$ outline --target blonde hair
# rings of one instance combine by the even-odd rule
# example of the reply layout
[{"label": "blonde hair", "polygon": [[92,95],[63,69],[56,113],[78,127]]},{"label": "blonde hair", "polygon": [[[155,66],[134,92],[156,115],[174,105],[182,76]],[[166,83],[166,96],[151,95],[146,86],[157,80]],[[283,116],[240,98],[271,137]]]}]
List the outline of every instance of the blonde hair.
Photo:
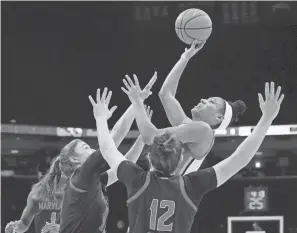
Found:
[{"label": "blonde hair", "polygon": [[53,161],[47,174],[46,174],[42,177],[40,181],[33,185],[31,192],[32,193],[32,197],[35,199],[51,198],[53,193],[56,192],[57,183],[58,183],[61,177],[61,172],[59,166],[59,157],[56,157]]},{"label": "blonde hair", "polygon": [[75,139],[62,148],[60,153],[53,161],[47,174],[43,176],[40,181],[33,185],[31,192],[34,199],[40,199],[49,198],[49,199],[53,198],[53,193],[57,192],[57,185],[62,175],[67,176],[68,180],[66,180],[66,185],[67,183],[71,175],[75,170],[78,164],[74,164],[70,161],[70,157],[75,154],[75,149],[77,145],[81,140]]}]

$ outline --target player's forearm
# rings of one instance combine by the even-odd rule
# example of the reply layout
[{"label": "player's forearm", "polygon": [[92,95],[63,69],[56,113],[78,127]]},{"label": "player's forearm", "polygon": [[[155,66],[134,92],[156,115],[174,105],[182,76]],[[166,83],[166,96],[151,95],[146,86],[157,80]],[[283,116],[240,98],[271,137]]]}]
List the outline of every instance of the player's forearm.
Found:
[{"label": "player's forearm", "polygon": [[150,144],[152,140],[157,133],[157,131],[158,129],[154,126],[150,120],[147,115],[142,101],[138,101],[134,103],[133,102],[134,109],[135,107],[136,122],[144,143],[149,144]]},{"label": "player's forearm", "polygon": [[134,109],[133,105],[131,105],[117,122],[114,126],[111,132],[111,135],[113,139],[116,146],[117,147],[119,146],[128,133],[135,118]]},{"label": "player's forearm", "polygon": [[269,119],[264,116],[263,115],[255,128],[249,137],[247,137],[235,151],[233,156],[237,158],[238,158],[238,163],[240,167],[243,167],[247,165],[254,156],[258,150],[262,143],[266,135],[268,130],[272,123],[272,120]]},{"label": "player's forearm", "polygon": [[118,162],[119,158],[121,160],[123,156],[119,156],[121,155],[117,149],[117,148],[109,132],[107,123],[107,119],[104,117],[100,117],[96,118],[97,133],[98,139],[98,143],[103,157],[112,169]]},{"label": "player's forearm", "polygon": [[228,180],[239,171],[249,163],[256,153],[264,139],[267,132],[272,122],[272,120],[262,117],[259,122],[250,136],[246,138],[231,156],[214,166],[214,170],[216,171],[217,179],[217,186],[220,186]]},{"label": "player's forearm", "polygon": [[144,147],[145,143],[144,143],[142,138],[140,135],[136,140],[133,145],[130,149],[125,155],[126,159],[134,163],[136,163]]},{"label": "player's forearm", "polygon": [[159,93],[159,97],[166,96],[166,94],[171,94],[175,97],[179,81],[183,72],[187,65],[188,61],[186,58],[180,58],[179,60],[170,72],[166,78],[166,79]]}]

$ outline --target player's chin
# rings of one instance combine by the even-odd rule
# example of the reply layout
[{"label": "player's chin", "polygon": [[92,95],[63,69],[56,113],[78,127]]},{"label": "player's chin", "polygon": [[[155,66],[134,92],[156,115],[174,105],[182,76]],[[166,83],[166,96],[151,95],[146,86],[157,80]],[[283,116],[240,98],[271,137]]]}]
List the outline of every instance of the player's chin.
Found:
[{"label": "player's chin", "polygon": [[202,109],[198,109],[197,107],[195,107],[191,109],[191,113],[193,117],[196,116],[198,116],[201,110]]}]

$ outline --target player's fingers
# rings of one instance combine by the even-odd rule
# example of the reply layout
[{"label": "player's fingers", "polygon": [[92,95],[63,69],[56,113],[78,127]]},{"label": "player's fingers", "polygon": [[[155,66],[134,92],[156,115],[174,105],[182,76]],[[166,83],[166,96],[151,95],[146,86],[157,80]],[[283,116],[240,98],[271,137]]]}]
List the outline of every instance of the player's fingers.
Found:
[{"label": "player's fingers", "polygon": [[155,83],[157,79],[157,72],[155,71],[153,76],[150,80],[149,82],[145,87],[146,90],[150,90]]},{"label": "player's fingers", "polygon": [[133,75],[135,86],[139,86],[139,82],[137,77],[134,73]]},{"label": "player's fingers", "polygon": [[127,74],[126,78],[128,82],[131,87],[135,85],[134,84],[129,76]]},{"label": "player's fingers", "polygon": [[195,49],[197,50],[195,51],[198,51],[202,49],[205,43],[206,42],[200,42],[200,43],[196,45]]},{"label": "player's fingers", "polygon": [[105,102],[108,90],[108,89],[109,88],[105,87],[101,97],[101,102],[105,103],[103,102]]},{"label": "player's fingers", "polygon": [[259,103],[262,104],[264,103],[264,100],[262,94],[258,93],[258,95]]},{"label": "player's fingers", "polygon": [[110,110],[110,113],[113,114],[113,113],[117,108],[117,106],[113,106]]},{"label": "player's fingers", "polygon": [[126,94],[128,95],[129,93],[130,92],[123,87],[121,87],[122,91]]},{"label": "player's fingers", "polygon": [[150,110],[150,106],[146,106],[146,110],[149,117]]},{"label": "player's fingers", "polygon": [[278,103],[280,106],[285,96],[283,95],[285,94],[282,94],[279,99],[278,102]]},{"label": "player's fingers", "polygon": [[198,40],[194,40],[191,45],[191,49],[195,49],[198,43]]},{"label": "player's fingers", "polygon": [[149,116],[150,120],[151,119],[153,114],[153,110],[151,110]]},{"label": "player's fingers", "polygon": [[107,96],[105,100],[105,102],[108,106],[109,105],[112,95],[112,91],[109,91]]},{"label": "player's fingers", "polygon": [[274,97],[275,101],[279,101],[278,100],[280,96],[281,90],[281,86],[278,86],[277,90]]},{"label": "player's fingers", "polygon": [[100,88],[98,88],[97,91],[96,96],[96,100],[98,104],[100,101]]},{"label": "player's fingers", "polygon": [[127,89],[128,90],[132,89],[131,88],[129,84],[127,83],[126,79],[123,79],[123,82]]},{"label": "player's fingers", "polygon": [[269,88],[269,84],[267,81],[265,84],[265,98],[266,100],[269,99],[269,95],[270,91]]},{"label": "player's fingers", "polygon": [[91,95],[88,96],[90,103],[91,101],[91,103],[93,107],[97,104],[96,103],[92,97]]},{"label": "player's fingers", "polygon": [[272,82],[270,84],[270,97],[271,99],[274,98],[275,92],[275,84],[276,83]]}]

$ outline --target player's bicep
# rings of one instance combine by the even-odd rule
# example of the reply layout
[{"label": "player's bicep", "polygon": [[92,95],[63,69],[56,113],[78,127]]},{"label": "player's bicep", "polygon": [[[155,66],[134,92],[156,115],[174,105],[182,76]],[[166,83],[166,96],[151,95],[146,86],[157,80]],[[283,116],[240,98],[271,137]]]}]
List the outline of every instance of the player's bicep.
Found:
[{"label": "player's bicep", "polygon": [[32,194],[30,193],[27,199],[27,203],[25,209],[24,209],[20,219],[23,224],[27,227],[29,228],[34,218],[36,213],[37,213],[37,208],[36,203],[32,197]]},{"label": "player's bicep", "polygon": [[169,93],[165,93],[160,92],[159,95],[161,101],[165,111],[168,119],[172,126],[176,126],[182,124],[185,119],[189,119],[186,115],[177,99],[171,94]]}]

